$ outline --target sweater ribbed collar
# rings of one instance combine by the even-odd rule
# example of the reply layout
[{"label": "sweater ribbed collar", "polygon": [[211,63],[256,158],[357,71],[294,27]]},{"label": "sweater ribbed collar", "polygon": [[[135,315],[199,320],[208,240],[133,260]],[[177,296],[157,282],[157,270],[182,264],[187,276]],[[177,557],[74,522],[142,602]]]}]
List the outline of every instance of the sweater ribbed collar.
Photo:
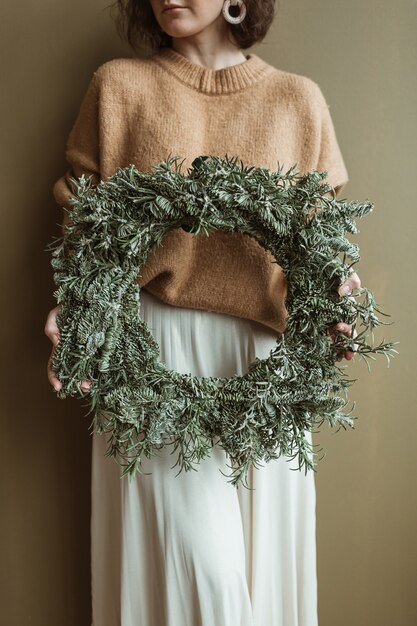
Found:
[{"label": "sweater ribbed collar", "polygon": [[251,53],[246,56],[246,61],[238,64],[218,69],[209,68],[195,63],[172,48],[160,48],[159,50],[148,58],[159,64],[163,69],[175,76],[178,80],[200,92],[213,95],[237,92],[256,83],[268,73],[275,69],[255,54]]}]

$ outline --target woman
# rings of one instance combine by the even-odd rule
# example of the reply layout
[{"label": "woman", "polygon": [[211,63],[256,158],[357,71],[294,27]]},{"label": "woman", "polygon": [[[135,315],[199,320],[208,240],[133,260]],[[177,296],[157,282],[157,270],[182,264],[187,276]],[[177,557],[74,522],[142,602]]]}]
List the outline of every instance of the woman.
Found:
[{"label": "woman", "polygon": [[[298,472],[296,463],[281,458],[248,473],[249,489],[236,489],[224,478],[231,470],[223,451],[217,444],[195,473],[174,470],[175,457],[167,446],[153,459],[142,459],[142,472],[132,481],[120,480],[120,467],[106,455],[106,436],[93,434],[91,538],[93,626],[317,626],[317,604],[315,536],[315,491],[313,473]],[[242,50],[263,39],[274,17],[274,0],[239,0],[233,9],[229,0],[157,0],[118,0],[130,43],[146,41],[156,48],[148,58],[115,59],[101,65],[93,75],[68,141],[66,156],[71,169],[54,184],[56,202],[69,210],[68,176],[92,175],[95,183],[132,162],[144,172],[173,153],[185,158],[184,169],[199,155],[238,155],[244,163],[276,169],[277,162],[289,167],[298,162],[299,171],[328,170],[328,182],[339,192],[349,179],[324,97],[318,85],[309,78],[274,68],[255,54],[245,56]],[[281,270],[252,238],[236,233],[214,232],[207,238],[176,229],[170,232],[159,249],[153,251],[138,280],[142,287],[140,312],[160,346],[161,359],[174,370],[199,376],[229,376],[245,373],[255,357],[265,358],[285,326],[285,279]],[[49,314],[44,330],[55,346],[59,339],[55,307]],[[339,290],[345,295],[361,285],[355,274]],[[52,371],[50,354],[47,377],[56,390],[62,385]],[[340,323],[334,327],[349,336],[352,328]],[[91,381],[82,381],[81,388],[88,392]],[[342,355],[351,360],[353,352]]]}]

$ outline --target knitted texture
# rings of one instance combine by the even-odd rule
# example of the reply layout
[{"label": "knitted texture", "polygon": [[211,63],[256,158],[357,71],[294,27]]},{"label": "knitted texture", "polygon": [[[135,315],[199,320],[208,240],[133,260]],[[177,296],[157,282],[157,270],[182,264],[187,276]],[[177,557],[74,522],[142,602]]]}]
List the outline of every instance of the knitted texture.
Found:
[{"label": "knitted texture", "polygon": [[[240,64],[216,70],[198,65],[172,49],[164,48],[147,58],[117,58],[102,64],[93,74],[67,141],[66,156],[69,167],[53,187],[54,198],[61,207],[71,208],[69,178],[92,174],[95,182],[107,179],[119,168],[134,164],[140,171],[152,171],[152,166],[172,155],[182,155],[184,173],[198,155],[238,155],[246,164],[276,170],[278,162],[286,170],[296,164],[300,173],[315,170],[328,172],[327,182],[339,192],[348,180],[347,170],[338,144],[328,105],[319,86],[311,78],[277,69],[252,53]],[[256,321],[279,332],[284,331],[287,314],[285,306],[286,282],[281,268],[275,263],[271,253],[246,234],[216,231],[209,237],[196,237],[181,229],[173,229],[164,240],[163,245],[153,250],[141,270],[140,285],[162,301],[176,306],[215,311]]]}]

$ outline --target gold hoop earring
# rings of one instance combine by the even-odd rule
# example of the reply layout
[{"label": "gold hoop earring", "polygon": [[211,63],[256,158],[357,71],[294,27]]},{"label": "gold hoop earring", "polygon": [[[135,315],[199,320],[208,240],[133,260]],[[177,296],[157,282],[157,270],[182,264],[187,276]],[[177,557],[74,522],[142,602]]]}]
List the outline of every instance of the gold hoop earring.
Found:
[{"label": "gold hoop earring", "polygon": [[[243,21],[246,15],[246,6],[243,0],[229,0],[225,0],[223,4],[223,8],[222,10],[224,17],[229,23],[233,24],[237,24]],[[239,15],[235,17],[230,15],[229,11],[229,7],[233,4],[238,6],[240,10]]]}]

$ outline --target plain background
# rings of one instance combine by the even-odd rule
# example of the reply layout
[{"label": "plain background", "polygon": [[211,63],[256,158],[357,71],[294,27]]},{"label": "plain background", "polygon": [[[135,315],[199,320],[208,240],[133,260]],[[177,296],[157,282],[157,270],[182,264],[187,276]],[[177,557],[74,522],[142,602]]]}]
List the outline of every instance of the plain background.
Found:
[{"label": "plain background", "polygon": [[[416,570],[416,480],[417,465],[415,357],[416,323],[415,255],[416,211],[415,199],[417,127],[417,0],[349,0],[284,0],[267,39],[250,50],[279,68],[309,76],[319,83],[328,103],[351,180],[341,196],[375,203],[375,212],[360,223],[362,260],[358,267],[362,282],[373,290],[384,311],[390,313],[396,325],[385,328],[386,338],[400,340],[400,354],[387,369],[385,358],[379,356],[370,375],[364,364],[349,365],[352,376],[360,378],[349,394],[359,416],[355,429],[332,434],[326,429],[315,439],[327,451],[317,470],[317,535],[320,626],[410,626],[417,621]],[[1,228],[2,319],[1,323],[2,389],[1,474],[1,584],[0,623],[10,626],[90,626],[89,558],[90,458],[89,420],[84,400],[57,400],[46,379],[46,365],[51,345],[43,333],[46,314],[54,305],[50,256],[44,249],[57,233],[62,213],[52,197],[52,185],[67,168],[64,158],[65,143],[92,72],[104,61],[132,53],[120,39],[105,3],[99,0],[29,1],[3,4],[1,20]]]}]

